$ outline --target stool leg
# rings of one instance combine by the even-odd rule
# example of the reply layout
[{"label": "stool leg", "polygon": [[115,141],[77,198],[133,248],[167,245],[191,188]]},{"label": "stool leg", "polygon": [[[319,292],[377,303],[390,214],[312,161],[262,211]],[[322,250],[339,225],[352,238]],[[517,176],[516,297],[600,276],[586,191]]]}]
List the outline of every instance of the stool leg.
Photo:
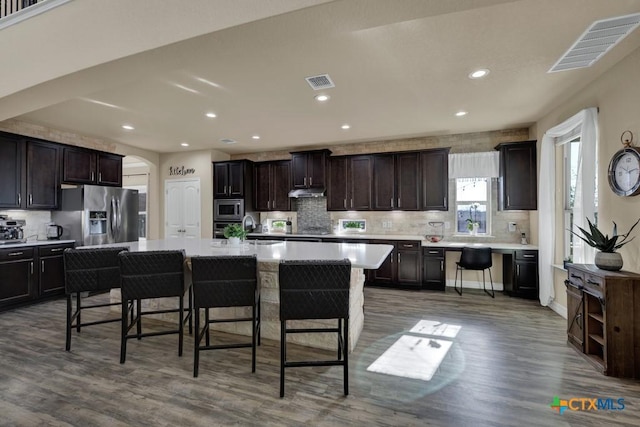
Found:
[{"label": "stool leg", "polygon": [[256,317],[257,313],[257,308],[254,302],[252,309],[252,373],[255,372],[256,366],[256,351],[257,333],[256,329],[257,325]]},{"label": "stool leg", "polygon": [[70,351],[71,338],[72,306],[72,295],[68,293],[67,297],[66,324],[66,340],[65,347],[66,351]]},{"label": "stool leg", "polygon": [[210,312],[209,314],[210,309],[208,308],[209,307],[205,308],[205,318],[206,338],[206,346],[210,346],[210,327],[209,329],[210,323]]},{"label": "stool leg", "polygon": [[342,354],[343,348],[342,350],[343,341],[343,337],[341,336],[342,324],[342,320],[340,317],[338,320],[338,335],[337,333],[338,343],[337,360],[341,360],[342,358]]},{"label": "stool leg", "polygon": [[280,366],[280,398],[284,397],[284,390],[285,372],[286,350],[286,321],[281,321],[281,337]]},{"label": "stool leg", "polygon": [[349,347],[349,318],[346,318],[344,322],[343,340],[344,346],[343,353],[344,351],[344,374],[343,372],[344,377],[343,382],[344,380],[344,394],[346,397],[349,393],[348,368],[348,363],[349,357],[348,359]]},{"label": "stool leg", "polygon": [[184,324],[183,320],[184,310],[184,297],[180,295],[179,300],[179,305],[178,320],[179,326],[178,333],[179,337],[178,350],[178,356],[181,357],[183,352],[183,346]]},{"label": "stool leg", "polygon": [[256,324],[258,338],[257,345],[260,346],[261,344],[261,297],[262,296],[258,295],[257,306],[257,326]]},{"label": "stool leg", "polygon": [[142,316],[141,301],[142,300],[138,299],[136,301],[137,315],[136,319],[137,323],[136,327],[137,337],[138,340],[141,340],[142,328],[141,322],[142,320]]},{"label": "stool leg", "polygon": [[122,310],[121,317],[121,343],[120,362],[122,365],[125,361],[126,355],[126,346],[128,323],[127,300],[123,298],[121,302],[122,305],[121,310]]},{"label": "stool leg", "polygon": [[194,339],[194,367],[193,376],[196,377],[198,376],[199,360],[199,347],[201,338],[200,334],[199,323],[199,308],[195,308],[195,312],[196,316],[194,320],[196,333]]},{"label": "stool leg", "polygon": [[189,315],[189,334],[192,335],[193,333],[193,328],[192,324],[193,320],[193,288],[191,285],[189,288],[189,301],[188,306],[189,312],[188,317]]},{"label": "stool leg", "polygon": [[80,292],[76,292],[76,302],[77,318],[76,329],[78,333],[81,331],[81,297]]},{"label": "stool leg", "polygon": [[[462,275],[462,269],[458,266],[456,266],[456,273],[454,281],[454,290],[460,295],[462,295],[462,284],[463,280]],[[457,284],[458,270],[459,272],[460,271],[460,288],[458,291]]]},{"label": "stool leg", "polygon": [[493,298],[495,298],[495,293],[493,285],[492,278],[491,270],[490,268],[488,269],[489,273],[491,286],[491,292],[490,294],[487,290],[486,292]]}]

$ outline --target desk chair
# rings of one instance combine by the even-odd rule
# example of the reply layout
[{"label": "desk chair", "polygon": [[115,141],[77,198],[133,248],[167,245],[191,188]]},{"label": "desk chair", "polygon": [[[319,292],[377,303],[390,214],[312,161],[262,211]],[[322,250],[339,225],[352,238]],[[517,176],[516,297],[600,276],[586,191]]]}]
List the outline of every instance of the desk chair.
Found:
[{"label": "desk chair", "polygon": [[[178,334],[178,355],[182,357],[183,347],[184,323],[189,322],[189,332],[192,333],[191,315],[191,287],[185,284],[184,275],[185,254],[183,250],[173,251],[124,252],[119,254],[122,301],[123,308],[121,338],[121,352],[120,363],[124,363],[126,356],[126,345],[128,339],[135,338],[139,340],[143,337],[173,334]],[[156,332],[142,333],[142,317],[146,315],[159,314],[164,313],[178,313],[178,328]],[[153,298],[165,298],[167,297],[177,297],[179,308],[171,309],[142,311],[141,300]],[[136,307],[135,314],[130,323],[123,309],[129,301],[135,302]],[[184,309],[184,295],[188,290],[188,309]],[[128,334],[135,324],[137,333]]]},{"label": "desk chair", "polygon": [[[456,274],[454,284],[454,288],[459,295],[462,295],[462,270],[482,270],[483,278],[483,291],[493,298],[495,297],[491,273],[492,261],[492,249],[488,247],[477,248],[463,247],[462,250],[460,261],[456,263]],[[491,287],[491,293],[486,289],[485,270],[489,271]],[[460,289],[457,288],[457,283],[458,271],[460,271]]]},{"label": "desk chair", "polygon": [[[120,305],[120,302],[82,305],[83,295],[87,298],[93,295],[116,288],[120,288],[120,278],[118,254],[123,251],[128,251],[128,247],[114,247],[112,248],[80,249],[66,249],[63,253],[65,288],[67,302],[66,317],[66,340],[65,347],[66,351],[70,351],[71,341],[71,332],[74,327],[79,334],[82,327],[120,321],[120,318],[106,318],[102,320],[87,322],[82,322],[82,311],[104,307]],[[75,295],[76,306],[74,311],[72,303]],[[126,313],[132,308],[122,306]]]},{"label": "desk chair", "polygon": [[[253,256],[225,256],[213,257],[197,256],[191,258],[192,280],[195,314],[195,324],[196,336],[194,342],[194,377],[198,377],[199,361],[199,353],[203,350],[209,350],[252,347],[252,372],[255,372],[256,358],[256,345],[260,340],[260,295],[257,286],[257,257]],[[239,343],[210,345],[210,325],[216,323],[247,322],[252,322],[252,343]],[[245,316],[241,317],[210,319],[210,309],[223,307],[251,307],[252,313],[250,317]],[[200,309],[204,309],[205,318],[203,327],[200,331]],[[205,346],[201,345],[203,337],[206,337]]]},{"label": "desk chair", "polygon": [[[323,261],[319,260],[295,261],[280,261],[279,270],[280,318],[281,324],[281,354],[280,397],[284,396],[285,369],[292,367],[319,366],[343,366],[344,396],[348,395],[348,377],[349,297],[351,266],[349,259],[338,261]],[[328,333],[337,333],[337,359],[330,360],[287,361],[286,346],[287,334],[298,333]],[[313,320],[316,319],[338,319],[337,327],[311,328],[287,328],[287,321],[294,320]]]}]

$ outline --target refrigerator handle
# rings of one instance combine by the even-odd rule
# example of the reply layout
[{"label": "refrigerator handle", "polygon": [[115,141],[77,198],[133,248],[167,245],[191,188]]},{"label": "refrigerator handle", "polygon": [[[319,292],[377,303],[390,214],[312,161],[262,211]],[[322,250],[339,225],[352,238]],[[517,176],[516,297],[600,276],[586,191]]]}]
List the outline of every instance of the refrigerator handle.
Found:
[{"label": "refrigerator handle", "polygon": [[114,242],[116,237],[117,219],[117,208],[116,201],[115,197],[111,197],[111,210],[110,227],[111,237]]},{"label": "refrigerator handle", "polygon": [[117,231],[118,235],[120,235],[121,229],[121,222],[122,218],[121,207],[121,203],[119,198],[116,199],[117,213]]}]

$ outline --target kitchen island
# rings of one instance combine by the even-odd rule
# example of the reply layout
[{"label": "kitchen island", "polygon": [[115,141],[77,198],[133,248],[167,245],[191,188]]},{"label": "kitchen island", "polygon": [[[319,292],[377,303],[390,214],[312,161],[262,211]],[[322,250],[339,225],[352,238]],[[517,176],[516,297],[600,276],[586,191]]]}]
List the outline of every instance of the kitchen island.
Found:
[{"label": "kitchen island", "polygon": [[[363,327],[364,319],[363,305],[364,301],[363,287],[365,282],[364,269],[376,269],[381,265],[393,248],[390,244],[328,243],[286,241],[264,241],[246,242],[238,246],[228,245],[226,240],[214,239],[166,239],[122,243],[99,246],[128,246],[130,251],[175,250],[184,250],[188,258],[195,256],[255,255],[258,261],[258,284],[261,295],[261,321],[262,337],[275,340],[280,340],[278,269],[280,260],[339,260],[347,258],[351,261],[350,317],[349,352],[355,347]],[[319,348],[334,349],[336,340],[333,334],[316,334],[312,337],[305,334],[293,334],[288,340],[300,344]],[[223,324],[215,325],[216,329],[238,334],[251,335],[250,325],[239,324]],[[219,316],[247,316],[246,308],[225,308],[212,312]],[[142,303],[147,308],[173,308],[174,301],[160,300],[147,300]],[[317,327],[335,323],[334,321],[300,321],[300,327]],[[119,302],[121,292],[117,289],[111,291],[111,299]],[[186,269],[186,280],[190,280],[190,270]],[[172,317],[165,320],[176,321]]]}]

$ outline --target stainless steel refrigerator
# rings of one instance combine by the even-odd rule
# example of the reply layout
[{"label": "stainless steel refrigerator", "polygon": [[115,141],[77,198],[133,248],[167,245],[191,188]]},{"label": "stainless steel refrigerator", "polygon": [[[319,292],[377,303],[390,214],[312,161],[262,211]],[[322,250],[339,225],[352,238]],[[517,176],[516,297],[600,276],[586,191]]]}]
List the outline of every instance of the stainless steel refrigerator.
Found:
[{"label": "stainless steel refrigerator", "polygon": [[138,217],[139,207],[138,190],[89,185],[79,187],[62,189],[61,210],[52,212],[52,220],[63,228],[61,239],[71,239],[76,241],[76,246],[83,246],[125,242],[138,240]]}]

